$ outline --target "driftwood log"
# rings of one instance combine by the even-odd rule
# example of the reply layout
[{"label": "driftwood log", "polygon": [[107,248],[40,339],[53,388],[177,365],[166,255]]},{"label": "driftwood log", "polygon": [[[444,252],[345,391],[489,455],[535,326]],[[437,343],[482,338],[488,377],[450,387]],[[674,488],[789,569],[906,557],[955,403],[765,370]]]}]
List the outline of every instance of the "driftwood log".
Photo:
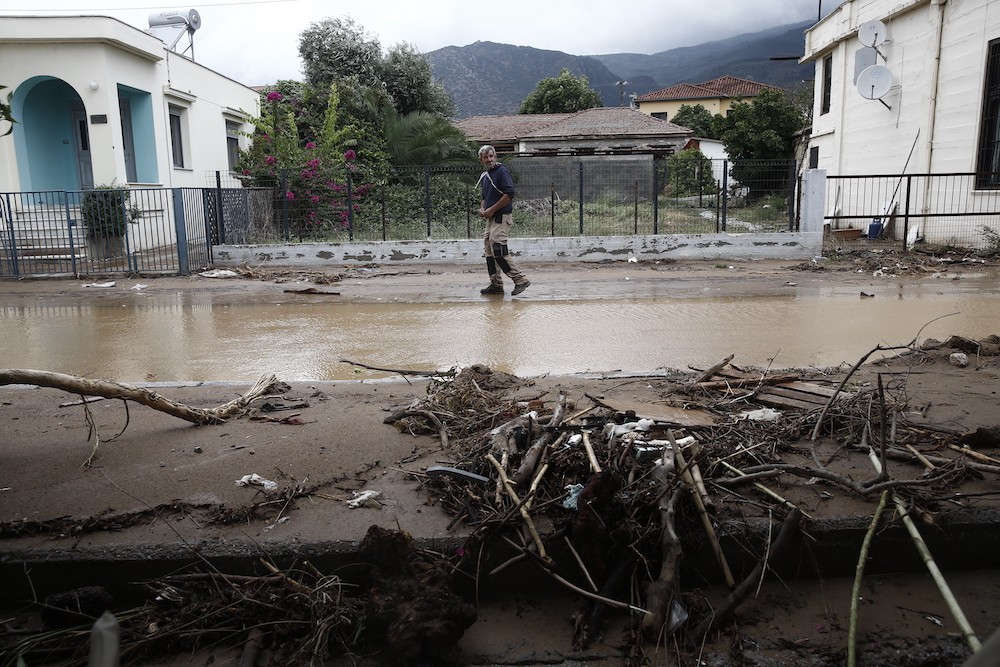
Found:
[{"label": "driftwood log", "polygon": [[222,423],[231,418],[243,414],[254,400],[268,394],[281,393],[287,390],[287,385],[278,381],[275,375],[263,375],[249,391],[236,399],[214,408],[194,408],[168,399],[149,389],[123,383],[79,377],[65,374],[29,369],[0,369],[0,385],[25,384],[58,389],[75,394],[129,400],[199,425]]}]

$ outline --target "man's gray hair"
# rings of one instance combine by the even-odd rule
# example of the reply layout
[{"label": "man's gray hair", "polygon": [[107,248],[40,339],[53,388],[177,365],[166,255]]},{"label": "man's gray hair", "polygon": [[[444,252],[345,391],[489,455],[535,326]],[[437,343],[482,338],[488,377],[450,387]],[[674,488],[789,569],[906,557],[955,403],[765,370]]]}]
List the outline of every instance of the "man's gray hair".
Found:
[{"label": "man's gray hair", "polygon": [[491,145],[484,145],[480,147],[478,152],[479,158],[481,158],[489,154],[496,154],[495,148]]}]

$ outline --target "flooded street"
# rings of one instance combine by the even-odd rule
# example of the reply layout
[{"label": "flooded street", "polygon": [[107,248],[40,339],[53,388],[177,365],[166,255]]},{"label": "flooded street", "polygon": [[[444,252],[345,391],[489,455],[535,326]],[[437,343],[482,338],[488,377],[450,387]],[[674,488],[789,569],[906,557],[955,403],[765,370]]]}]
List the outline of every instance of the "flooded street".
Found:
[{"label": "flooded street", "polygon": [[537,278],[524,297],[484,299],[478,297],[479,276],[388,278],[384,284],[361,281],[323,287],[338,295],[302,296],[280,286],[252,284],[253,293],[234,299],[234,291],[175,289],[143,292],[123,281],[114,292],[82,289],[74,282],[59,294],[0,304],[0,367],[38,369],[127,382],[211,381],[252,381],[267,372],[286,380],[330,380],[384,377],[389,374],[355,368],[343,359],[394,369],[441,370],[478,363],[522,376],[584,372],[642,372],[668,368],[706,367],[733,353],[735,365],[781,367],[850,365],[878,344],[901,345],[919,336],[943,338],[953,334],[980,338],[1000,330],[1000,296],[995,273],[977,273],[959,280],[885,281],[861,284],[827,276],[823,280],[771,282],[762,290],[749,289],[738,276],[723,288],[710,281],[671,282],[647,273],[608,281],[604,273],[571,283],[565,276]]}]

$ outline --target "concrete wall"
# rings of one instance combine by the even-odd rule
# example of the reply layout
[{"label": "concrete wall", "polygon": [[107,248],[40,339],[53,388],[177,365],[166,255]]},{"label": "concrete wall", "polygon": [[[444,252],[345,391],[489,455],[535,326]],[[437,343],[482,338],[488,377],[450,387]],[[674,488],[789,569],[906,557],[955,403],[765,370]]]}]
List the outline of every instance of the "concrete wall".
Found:
[{"label": "concrete wall", "polygon": [[[792,233],[673,235],[610,237],[519,238],[511,241],[511,250],[518,259],[525,262],[566,261],[584,262],[625,261],[633,257],[640,261],[665,260],[695,260],[810,259],[820,254],[822,247],[822,231]],[[481,240],[442,240],[327,244],[261,245],[221,245],[213,247],[214,266],[229,267],[245,264],[270,268],[322,268],[375,262],[384,264],[417,265],[440,263],[481,262],[484,254]]]}]

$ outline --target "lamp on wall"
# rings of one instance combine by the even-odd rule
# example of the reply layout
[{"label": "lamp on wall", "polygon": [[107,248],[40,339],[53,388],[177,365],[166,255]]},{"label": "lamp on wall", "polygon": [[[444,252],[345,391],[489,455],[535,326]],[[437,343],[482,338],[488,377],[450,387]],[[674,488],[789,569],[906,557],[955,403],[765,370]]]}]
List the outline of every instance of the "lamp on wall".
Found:
[{"label": "lamp on wall", "polygon": [[91,80],[88,85],[91,90],[93,91],[97,91],[99,87],[99,83],[95,80]]}]

